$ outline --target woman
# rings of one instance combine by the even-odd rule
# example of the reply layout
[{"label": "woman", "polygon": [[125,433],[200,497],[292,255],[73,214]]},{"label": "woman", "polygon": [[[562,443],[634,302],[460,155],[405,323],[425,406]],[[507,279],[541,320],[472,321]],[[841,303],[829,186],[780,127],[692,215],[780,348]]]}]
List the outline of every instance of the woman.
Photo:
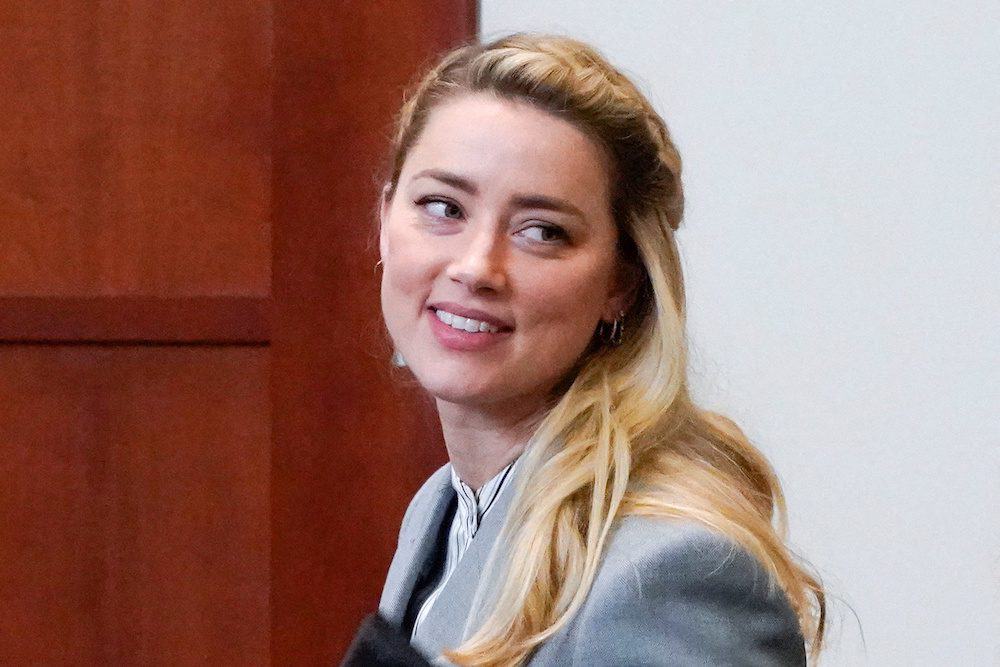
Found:
[{"label": "woman", "polygon": [[383,319],[400,360],[436,400],[450,462],[428,480],[407,509],[379,608],[428,658],[468,665],[802,664],[820,649],[824,614],[823,589],[794,559],[782,541],[783,499],[774,471],[733,422],[695,406],[688,392],[683,281],[675,236],[683,210],[679,157],[662,120],[634,85],[585,44],[563,37],[521,34],[452,51],[424,77],[400,110],[391,166],[379,208]]}]

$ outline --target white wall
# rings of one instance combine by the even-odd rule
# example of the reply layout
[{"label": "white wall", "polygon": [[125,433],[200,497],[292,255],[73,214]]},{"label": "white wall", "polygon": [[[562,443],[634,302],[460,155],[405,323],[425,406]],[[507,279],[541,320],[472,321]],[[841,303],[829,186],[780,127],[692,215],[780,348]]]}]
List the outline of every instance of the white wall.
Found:
[{"label": "white wall", "polygon": [[818,568],[833,597],[834,635],[826,665],[1000,665],[1000,509],[997,490],[1000,467],[1000,317],[1000,140],[1000,3],[991,2],[597,2],[481,0],[482,38],[518,30],[555,31],[591,41],[638,82],[667,120],[686,162],[687,216],[679,236],[688,279],[696,387],[703,402],[735,417],[775,463],[787,491],[793,544]]}]

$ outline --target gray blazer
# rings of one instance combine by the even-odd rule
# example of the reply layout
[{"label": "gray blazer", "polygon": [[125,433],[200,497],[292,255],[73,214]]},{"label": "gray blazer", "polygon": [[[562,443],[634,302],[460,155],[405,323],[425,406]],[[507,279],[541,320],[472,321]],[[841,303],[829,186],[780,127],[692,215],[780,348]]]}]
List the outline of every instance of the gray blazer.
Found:
[{"label": "gray blazer", "polygon": [[[620,518],[609,537],[605,554],[585,603],[568,625],[544,643],[528,659],[530,666],[747,665],[806,665],[804,643],[796,617],[779,587],[769,587],[769,577],[757,561],[731,542],[694,523],[635,517]],[[488,613],[488,601],[496,592],[497,581],[485,581],[480,576],[492,549],[497,547],[499,560],[505,557],[504,545],[496,543],[516,482],[509,480],[414,638],[412,644],[433,661],[444,647],[455,648],[475,630]],[[414,497],[403,518],[397,549],[388,573],[379,608],[389,623],[400,626],[420,568],[434,546],[434,537],[453,494],[448,464],[434,473]],[[472,608],[477,591],[482,599]]]}]

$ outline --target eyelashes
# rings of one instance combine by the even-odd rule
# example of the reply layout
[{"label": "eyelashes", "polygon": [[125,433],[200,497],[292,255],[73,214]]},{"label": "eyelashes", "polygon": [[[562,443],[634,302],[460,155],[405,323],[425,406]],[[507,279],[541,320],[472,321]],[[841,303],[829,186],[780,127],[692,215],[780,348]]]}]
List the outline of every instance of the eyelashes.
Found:
[{"label": "eyelashes", "polygon": [[531,225],[533,226],[526,227],[524,231],[531,230],[540,230],[543,236],[550,233],[555,234],[556,238],[555,240],[538,239],[539,242],[545,244],[557,244],[567,241],[567,234],[560,228],[553,225]]},{"label": "eyelashes", "polygon": [[431,214],[432,217],[439,218],[458,219],[447,215],[448,210],[457,211],[458,214],[461,214],[461,208],[455,203],[448,200],[436,198],[426,198],[416,202],[418,206],[422,206],[427,211],[427,204],[435,204],[439,206],[442,213],[442,215]]},{"label": "eyelashes", "polygon": [[[413,203],[430,217],[436,220],[460,220],[462,215],[462,209],[458,204],[447,198],[433,196],[419,199]],[[569,241],[569,235],[562,227],[549,223],[541,223],[525,227],[522,231],[540,229],[540,235],[544,237],[548,234],[555,235],[555,240],[548,240],[541,238],[531,239],[544,245],[556,245]]]}]

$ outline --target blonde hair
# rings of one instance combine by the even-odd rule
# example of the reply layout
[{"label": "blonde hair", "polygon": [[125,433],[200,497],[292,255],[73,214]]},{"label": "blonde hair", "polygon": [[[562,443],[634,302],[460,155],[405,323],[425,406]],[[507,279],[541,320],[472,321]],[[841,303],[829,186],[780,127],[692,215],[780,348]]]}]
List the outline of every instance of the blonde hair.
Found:
[{"label": "blonde hair", "polygon": [[568,37],[518,33],[484,44],[470,44],[451,51],[419,81],[398,114],[386,191],[391,198],[407,155],[436,106],[459,95],[481,92],[532,105],[573,123],[610,151],[612,174],[612,211],[618,229],[621,260],[642,269],[641,283],[625,318],[627,324],[621,346],[602,346],[596,339],[555,391],[519,465],[516,491],[500,538],[509,544],[509,553],[495,605],[481,626],[460,646],[443,653],[455,663],[467,665],[506,665],[522,663],[537,646],[562,628],[580,608],[592,584],[614,520],[624,515],[639,515],[696,521],[732,539],[759,560],[788,597],[813,656],[820,651],[825,622],[824,590],[818,580],[799,564],[784,543],[786,508],[778,480],[769,463],[732,421],[694,405],[688,393],[684,282],[674,233],[682,219],[681,160],[663,121],[639,90],[590,46]]}]

